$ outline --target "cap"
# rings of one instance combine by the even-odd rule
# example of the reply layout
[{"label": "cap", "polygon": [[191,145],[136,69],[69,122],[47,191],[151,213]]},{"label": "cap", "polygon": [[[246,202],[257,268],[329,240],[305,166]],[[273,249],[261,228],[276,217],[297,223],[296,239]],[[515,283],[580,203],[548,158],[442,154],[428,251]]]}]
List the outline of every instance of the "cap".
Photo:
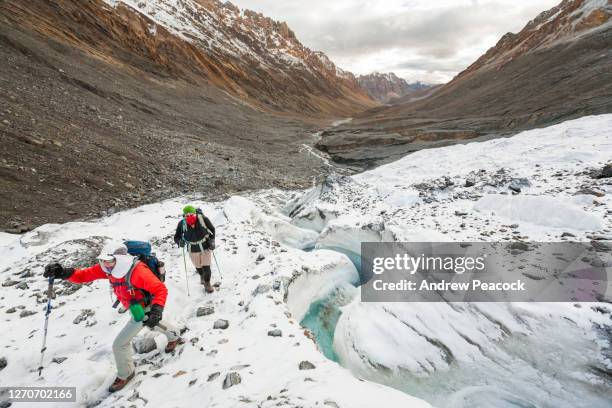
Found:
[{"label": "cap", "polygon": [[196,212],[196,208],[192,205],[188,205],[183,208],[183,213],[184,215],[192,213],[195,214]]},{"label": "cap", "polygon": [[99,260],[105,260],[109,261],[114,259],[116,255],[128,255],[127,247],[123,243],[119,242],[111,242],[104,245],[98,257]]}]

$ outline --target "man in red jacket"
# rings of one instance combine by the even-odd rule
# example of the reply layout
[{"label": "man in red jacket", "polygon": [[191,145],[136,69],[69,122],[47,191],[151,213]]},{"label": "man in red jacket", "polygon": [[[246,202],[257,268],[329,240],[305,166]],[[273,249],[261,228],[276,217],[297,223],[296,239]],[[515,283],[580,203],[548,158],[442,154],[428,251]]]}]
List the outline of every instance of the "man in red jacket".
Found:
[{"label": "man in red jacket", "polygon": [[160,281],[146,265],[127,253],[127,247],[123,244],[115,244],[111,243],[104,247],[98,258],[99,264],[83,269],[65,268],[56,262],[46,266],[44,276],[66,279],[74,283],[85,283],[100,279],[108,279],[118,300],[124,307],[132,312],[132,317],[116,337],[113,343],[113,350],[117,367],[117,377],[114,382],[109,388],[110,393],[120,390],[134,377],[135,369],[132,358],[131,341],[144,326],[165,334],[168,340],[165,352],[171,352],[183,341],[174,327],[161,319],[168,292],[164,283]]}]

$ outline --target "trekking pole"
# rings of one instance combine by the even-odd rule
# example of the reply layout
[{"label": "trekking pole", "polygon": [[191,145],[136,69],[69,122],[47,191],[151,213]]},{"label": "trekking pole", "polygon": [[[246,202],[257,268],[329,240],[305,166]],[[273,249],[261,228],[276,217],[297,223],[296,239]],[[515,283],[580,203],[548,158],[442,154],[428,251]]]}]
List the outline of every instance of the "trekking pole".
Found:
[{"label": "trekking pole", "polygon": [[188,280],[188,276],[186,264],[185,247],[183,247],[182,252],[183,254],[184,266],[186,281],[187,291],[189,297],[190,295],[190,293]]},{"label": "trekking pole", "polygon": [[215,254],[214,251],[211,251],[213,255],[214,260],[217,267],[217,269],[219,273],[221,280],[223,279],[222,276],[221,270],[220,268]]},{"label": "trekking pole", "polygon": [[49,316],[51,312],[51,300],[54,295],[53,290],[54,277],[52,276],[48,278],[49,284],[47,292],[47,299],[48,297],[46,312],[45,316],[44,331],[43,341],[41,351],[41,355],[39,369],[38,367],[39,373],[39,377],[40,377],[43,369],[43,365],[44,353],[46,349],[46,343],[48,324]]},{"label": "trekking pole", "polygon": [[[178,337],[180,335],[174,331],[170,331],[167,326],[160,322],[159,322],[155,325],[164,331],[165,332],[170,332],[174,334],[174,335]],[[142,319],[143,325],[148,319],[148,315],[146,315],[143,320]],[[152,331],[155,328],[151,328]]]}]

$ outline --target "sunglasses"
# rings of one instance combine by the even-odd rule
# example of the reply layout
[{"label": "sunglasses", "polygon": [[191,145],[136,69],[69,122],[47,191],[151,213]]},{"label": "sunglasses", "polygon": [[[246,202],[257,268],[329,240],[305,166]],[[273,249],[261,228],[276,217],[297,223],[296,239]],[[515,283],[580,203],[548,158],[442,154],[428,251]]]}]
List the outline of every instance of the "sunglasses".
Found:
[{"label": "sunglasses", "polygon": [[116,258],[115,260],[114,256],[112,260],[100,260],[100,262],[106,269],[110,270],[114,267],[116,263]]}]

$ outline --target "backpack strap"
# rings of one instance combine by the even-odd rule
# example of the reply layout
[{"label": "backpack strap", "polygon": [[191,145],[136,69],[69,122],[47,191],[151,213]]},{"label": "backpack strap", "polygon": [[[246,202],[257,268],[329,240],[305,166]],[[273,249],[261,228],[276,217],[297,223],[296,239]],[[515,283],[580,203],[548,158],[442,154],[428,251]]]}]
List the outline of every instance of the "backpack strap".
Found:
[{"label": "backpack strap", "polygon": [[205,230],[206,234],[203,239],[196,242],[189,241],[185,238],[185,234],[187,230],[187,226],[185,216],[183,216],[182,224],[182,228],[183,232],[182,237],[183,241],[184,241],[188,251],[190,252],[191,246],[199,246],[200,250],[204,251],[202,244],[208,240],[209,238],[213,236],[212,232],[208,229],[204,220],[202,212],[201,211],[196,213],[199,221],[203,229]]},{"label": "backpack strap", "polygon": [[[128,291],[133,292],[134,288],[131,283],[131,279],[132,273],[136,266],[139,261],[140,260],[136,257],[135,257],[133,262],[125,277],[125,281],[123,282],[117,282],[111,283],[112,288],[113,287],[120,286],[128,286]],[[115,308],[119,305],[120,301],[117,298],[112,307]]]},{"label": "backpack strap", "polygon": [[131,282],[132,273],[136,266],[139,261],[138,257],[136,257],[133,262],[132,265],[128,271],[125,278],[128,287],[128,291],[132,291],[135,289],[134,288]]},{"label": "backpack strap", "polygon": [[204,221],[203,215],[202,213],[198,213],[197,215],[201,225],[206,231],[208,235],[209,236],[213,236],[213,234],[208,227],[207,227],[205,222]]},{"label": "backpack strap", "polygon": [[[131,282],[132,273],[136,266],[139,261],[142,262],[149,268],[149,264],[143,261],[136,257],[132,266],[128,272],[126,276],[126,282],[128,287],[128,291],[133,292],[134,290],[138,290],[142,293],[145,305],[150,305],[152,300],[152,295],[147,291],[143,289],[139,288],[134,288]],[[154,271],[151,272],[155,274]]]},{"label": "backpack strap", "polygon": [[188,252],[190,251],[190,244],[188,240],[187,240],[185,236],[187,231],[187,225],[185,216],[183,214],[182,225],[182,239]]}]

